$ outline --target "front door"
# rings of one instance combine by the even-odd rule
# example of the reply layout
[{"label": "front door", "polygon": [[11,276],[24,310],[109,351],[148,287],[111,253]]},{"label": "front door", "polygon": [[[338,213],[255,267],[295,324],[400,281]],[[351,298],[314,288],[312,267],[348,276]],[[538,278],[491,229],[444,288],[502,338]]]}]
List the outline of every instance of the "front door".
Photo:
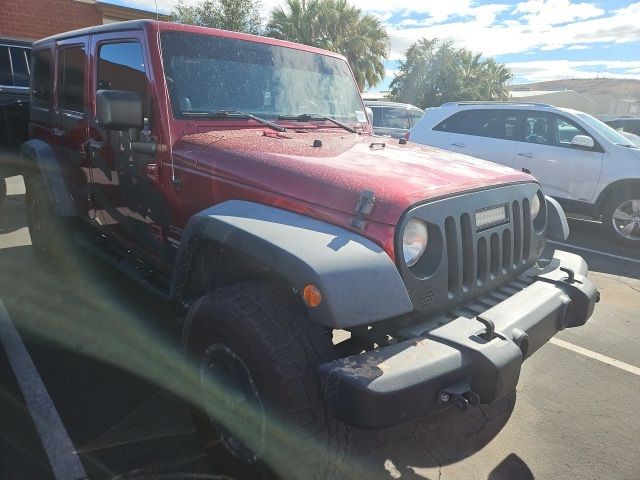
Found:
[{"label": "front door", "polygon": [[[106,130],[97,123],[94,111],[90,124],[88,146],[92,165],[93,194],[98,211],[99,221],[108,233],[127,246],[156,257],[162,257],[165,249],[165,239],[168,223],[163,206],[159,172],[152,156],[134,152],[130,148],[130,132]],[[151,91],[148,75],[148,62],[145,55],[144,37],[133,32],[123,39],[121,33],[115,38],[108,34],[92,36],[92,50],[96,60],[92,74],[91,93],[94,98],[97,90],[120,90],[133,91],[139,95],[143,102],[144,127],[140,134],[140,140],[144,141],[152,136],[150,108]]]},{"label": "front door", "polygon": [[523,115],[524,119],[523,141],[518,142],[516,153],[516,168],[529,172],[538,180],[543,188],[544,193],[558,198],[586,202],[592,202],[600,175],[603,159],[603,150],[598,144],[588,149],[570,144],[575,135],[590,135],[573,121],[561,115],[537,111],[525,111]]}]

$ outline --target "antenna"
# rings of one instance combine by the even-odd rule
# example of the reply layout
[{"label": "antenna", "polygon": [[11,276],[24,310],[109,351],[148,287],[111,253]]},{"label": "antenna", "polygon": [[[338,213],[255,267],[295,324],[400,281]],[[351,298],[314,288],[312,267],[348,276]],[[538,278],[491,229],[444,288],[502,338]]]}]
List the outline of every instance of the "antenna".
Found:
[{"label": "antenna", "polygon": [[156,20],[157,21],[159,20],[158,7],[158,2],[159,1],[155,0]]}]

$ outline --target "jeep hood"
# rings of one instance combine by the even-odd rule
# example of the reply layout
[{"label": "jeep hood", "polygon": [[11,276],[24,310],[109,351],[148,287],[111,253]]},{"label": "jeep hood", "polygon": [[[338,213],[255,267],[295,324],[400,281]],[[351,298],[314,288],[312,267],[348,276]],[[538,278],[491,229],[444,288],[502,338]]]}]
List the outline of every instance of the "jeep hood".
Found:
[{"label": "jeep hood", "polygon": [[188,155],[196,158],[196,170],[241,184],[351,215],[362,191],[373,190],[376,196],[376,202],[371,216],[373,220],[390,225],[395,225],[404,211],[413,204],[466,191],[515,182],[534,181],[532,177],[516,170],[456,153],[414,144],[399,145],[398,141],[383,137],[352,134],[339,129],[311,130],[289,130],[283,133],[257,129],[241,129],[198,133],[185,136],[173,148],[174,155]]}]

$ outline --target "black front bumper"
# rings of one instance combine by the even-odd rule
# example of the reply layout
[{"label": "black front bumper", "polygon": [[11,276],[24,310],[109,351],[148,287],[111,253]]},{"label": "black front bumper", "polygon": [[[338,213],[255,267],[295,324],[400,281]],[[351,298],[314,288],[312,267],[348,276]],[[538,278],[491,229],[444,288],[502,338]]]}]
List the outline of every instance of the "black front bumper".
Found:
[{"label": "black front bumper", "polygon": [[452,405],[465,409],[467,405],[485,404],[497,401],[516,387],[523,361],[564,328],[583,325],[591,315],[599,297],[596,287],[587,277],[587,265],[580,256],[557,251],[551,263],[543,270],[533,267],[517,279],[520,288],[507,287],[488,294],[489,299],[476,301],[490,308],[477,315],[461,315],[456,318],[418,321],[400,333],[408,340],[372,351],[323,364],[319,366],[326,400],[337,416],[345,422],[365,428],[382,428],[429,414]]}]

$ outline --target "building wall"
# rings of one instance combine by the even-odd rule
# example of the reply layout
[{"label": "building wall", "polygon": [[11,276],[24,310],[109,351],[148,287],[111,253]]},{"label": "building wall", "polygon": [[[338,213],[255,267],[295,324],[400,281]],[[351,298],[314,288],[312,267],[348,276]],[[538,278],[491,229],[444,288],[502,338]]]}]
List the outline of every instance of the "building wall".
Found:
[{"label": "building wall", "polygon": [[0,35],[35,40],[59,33],[89,26],[98,25],[103,23],[101,12],[94,2],[71,0],[0,0]]}]

